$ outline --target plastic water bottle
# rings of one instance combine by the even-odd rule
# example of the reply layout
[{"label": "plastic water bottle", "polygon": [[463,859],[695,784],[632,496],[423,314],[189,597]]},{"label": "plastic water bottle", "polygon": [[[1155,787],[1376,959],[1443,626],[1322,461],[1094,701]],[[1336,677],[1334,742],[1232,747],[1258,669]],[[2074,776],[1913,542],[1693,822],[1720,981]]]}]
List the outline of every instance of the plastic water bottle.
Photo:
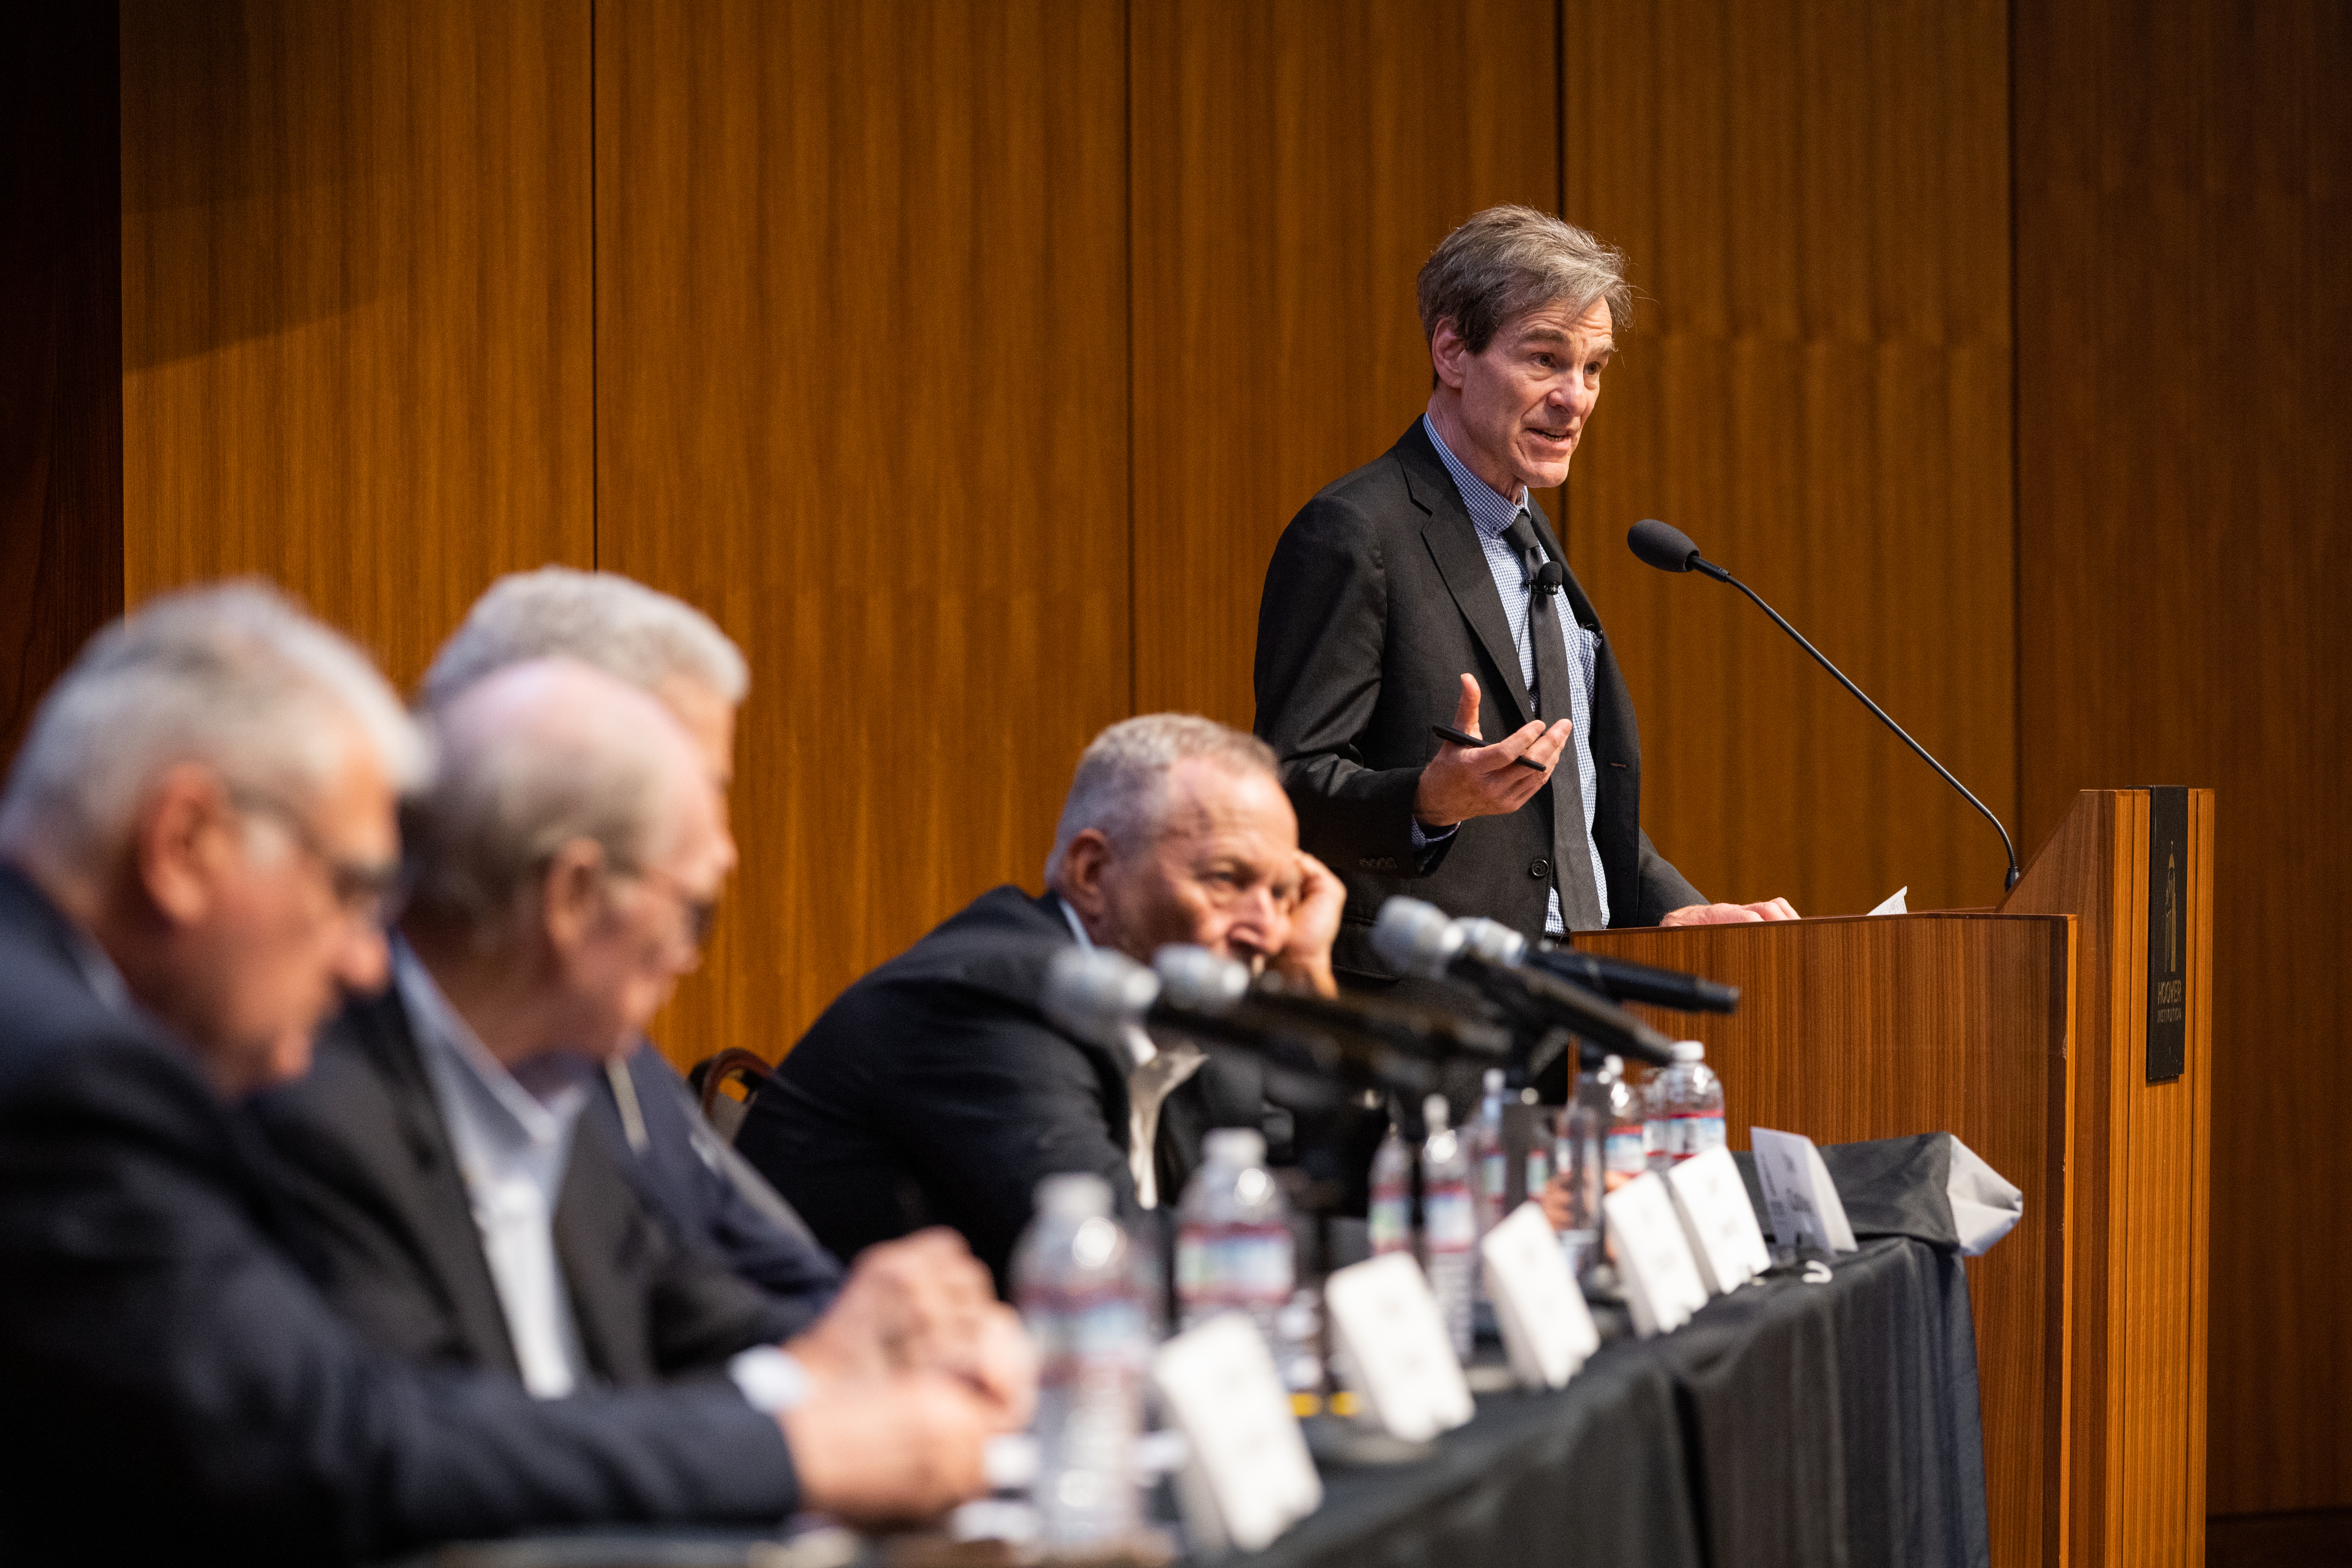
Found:
[{"label": "plastic water bottle", "polygon": [[1400,1111],[1391,1106],[1390,1128],[1374,1158],[1370,1175],[1369,1234],[1372,1254],[1412,1251],[1412,1190],[1414,1157],[1412,1148],[1402,1136]]},{"label": "plastic water bottle", "polygon": [[1242,1311],[1255,1323],[1278,1367],[1286,1357],[1279,1319],[1295,1289],[1295,1249],[1282,1194],[1265,1165],[1264,1134],[1245,1128],[1210,1131],[1203,1141],[1205,1161],[1188,1184],[1180,1207],[1177,1257],[1178,1293],[1182,1327],[1188,1330],[1225,1310]]},{"label": "plastic water bottle", "polygon": [[1429,1131],[1423,1152],[1423,1232],[1426,1274],[1458,1356],[1466,1363],[1472,1350],[1474,1328],[1476,1224],[1469,1163],[1458,1136],[1449,1127],[1448,1107],[1442,1095],[1430,1095],[1423,1110]]},{"label": "plastic water bottle", "polygon": [[1484,1076],[1484,1093],[1477,1117],[1463,1131],[1462,1138],[1475,1179],[1474,1204],[1476,1236],[1482,1239],[1502,1216],[1507,1189],[1507,1163],[1503,1132],[1504,1074],[1500,1069],[1488,1069]]},{"label": "plastic water bottle", "polygon": [[1142,1417],[1144,1380],[1152,1346],[1143,1301],[1131,1270],[1129,1240],[1111,1215],[1111,1190],[1099,1176],[1081,1173],[1049,1176],[1038,1187],[1037,1214],[1016,1250],[1013,1266],[1016,1300],[1039,1358],[1039,1392],[1034,1426],[1039,1446],[1036,1499],[1044,1543],[1061,1548],[1090,1547],[1127,1539],[1140,1526],[1140,1503],[1135,1479],[1134,1450]]},{"label": "plastic water bottle", "polygon": [[1726,1143],[1723,1092],[1719,1081],[1704,1062],[1704,1043],[1688,1039],[1673,1045],[1673,1064],[1655,1076],[1650,1087],[1648,1113],[1652,1169],[1661,1171]]},{"label": "plastic water bottle", "polygon": [[1581,1072],[1570,1103],[1560,1113],[1553,1152],[1554,1167],[1567,1195],[1567,1223],[1559,1235],[1571,1274],[1582,1284],[1599,1255],[1602,1221],[1601,1200],[1604,1194],[1605,1144],[1609,1123],[1608,1097],[1600,1068]]},{"label": "plastic water bottle", "polygon": [[1625,1078],[1622,1058],[1612,1055],[1606,1058],[1601,1074],[1601,1089],[1607,1116],[1603,1152],[1604,1187],[1612,1192],[1645,1173],[1648,1168],[1646,1143],[1648,1116],[1643,1095]]}]

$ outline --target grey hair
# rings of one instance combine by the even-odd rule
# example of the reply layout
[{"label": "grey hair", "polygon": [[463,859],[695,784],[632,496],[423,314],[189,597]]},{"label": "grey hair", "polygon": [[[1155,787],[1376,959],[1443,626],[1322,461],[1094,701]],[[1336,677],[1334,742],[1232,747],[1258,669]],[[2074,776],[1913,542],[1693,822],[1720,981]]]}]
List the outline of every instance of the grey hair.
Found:
[{"label": "grey hair", "polygon": [[728,705],[740,704],[748,691],[750,671],[740,649],[707,615],[685,602],[619,574],[552,565],[502,577],[478,599],[460,626],[444,644],[424,680],[423,694],[426,706],[437,706],[493,670],[529,659],[562,656],[579,660],[641,689],[656,692],[669,679],[681,677],[706,688]]},{"label": "grey hair", "polygon": [[427,741],[369,658],[342,636],[312,619],[278,591],[255,581],[184,590],[155,598],[95,635],[44,700],[8,775],[0,805],[0,843],[55,877],[88,874],[122,849],[145,792],[167,767],[191,761],[210,766],[227,782],[308,801],[325,789],[348,755],[353,731],[373,752],[394,789],[414,789],[430,775],[433,756]]},{"label": "grey hair", "polygon": [[615,871],[639,870],[657,857],[677,769],[656,738],[667,733],[680,748],[690,744],[656,699],[603,672],[567,658],[528,661],[494,671],[430,712],[442,763],[434,784],[404,805],[402,826],[414,910],[446,922],[488,948],[532,910],[549,862],[565,844],[583,838],[597,844]]},{"label": "grey hair", "polygon": [[1197,758],[1213,761],[1234,772],[1257,773],[1279,779],[1277,760],[1273,749],[1257,737],[1198,715],[1162,713],[1131,718],[1102,731],[1081,754],[1045,868],[1047,884],[1055,882],[1072,841],[1090,828],[1100,832],[1122,851],[1150,839],[1165,816],[1167,773],[1180,761]]},{"label": "grey hair", "polygon": [[1614,331],[1627,331],[1633,320],[1633,290],[1626,277],[1626,257],[1582,228],[1525,205],[1499,205],[1477,213],[1444,238],[1422,268],[1417,278],[1417,301],[1425,336],[1433,341],[1440,321],[1450,320],[1471,353],[1483,353],[1501,327],[1530,311],[1561,302],[1581,310],[1599,299],[1608,301]]}]

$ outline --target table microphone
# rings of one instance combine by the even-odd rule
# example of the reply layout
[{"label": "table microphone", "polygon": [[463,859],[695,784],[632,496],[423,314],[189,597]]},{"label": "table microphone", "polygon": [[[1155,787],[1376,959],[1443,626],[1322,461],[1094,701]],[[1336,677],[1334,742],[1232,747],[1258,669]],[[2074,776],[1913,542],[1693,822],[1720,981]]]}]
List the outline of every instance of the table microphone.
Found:
[{"label": "table microphone", "polygon": [[1516,948],[1516,956],[1500,959],[1510,965],[1532,967],[1586,988],[1620,1004],[1641,1003],[1675,1012],[1730,1014],[1738,1010],[1740,990],[1689,973],[1563,947],[1541,948],[1531,946],[1516,930],[1482,918],[1472,917],[1462,920],[1470,948],[1485,956],[1498,956]]},{"label": "table microphone", "polygon": [[1765,612],[1788,635],[1991,823],[2000,835],[2008,858],[2005,889],[2013,889],[2021,875],[2009,834],[1998,817],[1930,753],[1918,743],[1779,613],[1726,569],[1704,558],[1688,536],[1660,520],[1641,520],[1628,532],[1628,546],[1642,562],[1664,572],[1678,573],[1696,571],[1736,588]]},{"label": "table microphone", "polygon": [[1458,981],[1482,994],[1509,1016],[1527,1025],[1565,1030],[1610,1053],[1662,1066],[1671,1063],[1671,1040],[1623,1010],[1579,985],[1517,963],[1498,944],[1473,944],[1490,922],[1458,921],[1427,902],[1397,895],[1382,904],[1370,936],[1375,952],[1408,973]]}]

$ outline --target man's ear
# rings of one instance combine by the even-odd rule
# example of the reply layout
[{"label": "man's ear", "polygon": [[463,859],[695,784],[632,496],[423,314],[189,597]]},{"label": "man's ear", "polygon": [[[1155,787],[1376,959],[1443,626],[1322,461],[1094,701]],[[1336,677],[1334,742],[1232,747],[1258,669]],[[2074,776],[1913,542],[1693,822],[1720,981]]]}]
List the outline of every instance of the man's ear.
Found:
[{"label": "man's ear", "polygon": [[567,965],[582,951],[604,916],[609,873],[603,847],[588,838],[574,838],[561,846],[551,858],[542,878],[540,919],[543,933],[560,962]]},{"label": "man's ear", "polygon": [[148,899],[171,924],[185,926],[200,921],[213,905],[218,874],[242,848],[239,824],[222,781],[211,769],[192,761],[169,767],[145,796],[136,816],[132,842],[133,869]]},{"label": "man's ear", "polygon": [[1437,380],[1453,390],[1460,391],[1466,377],[1463,363],[1470,354],[1466,344],[1452,318],[1441,318],[1432,334],[1430,348],[1433,370]]},{"label": "man's ear", "polygon": [[1105,913],[1108,902],[1106,878],[1114,858],[1109,841],[1098,829],[1087,828],[1076,835],[1066,848],[1059,866],[1055,889],[1090,927]]}]

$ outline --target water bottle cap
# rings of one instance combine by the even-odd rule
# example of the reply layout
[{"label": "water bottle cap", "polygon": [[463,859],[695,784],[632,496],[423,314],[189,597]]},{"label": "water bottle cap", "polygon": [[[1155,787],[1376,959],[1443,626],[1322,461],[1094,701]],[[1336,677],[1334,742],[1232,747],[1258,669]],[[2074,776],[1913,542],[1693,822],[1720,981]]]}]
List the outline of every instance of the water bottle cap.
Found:
[{"label": "water bottle cap", "polygon": [[1203,1151],[1209,1162],[1248,1166],[1263,1165],[1265,1156],[1265,1141],[1262,1131],[1250,1129],[1223,1128],[1209,1131],[1203,1140]]},{"label": "water bottle cap", "polygon": [[1084,1218],[1108,1215],[1112,1205],[1112,1194],[1108,1183],[1097,1175],[1086,1173],[1069,1173],[1046,1176],[1037,1184],[1035,1204],[1040,1212],[1061,1217]]},{"label": "water bottle cap", "polygon": [[1498,1068],[1489,1068],[1484,1073],[1484,1091],[1489,1095],[1500,1094],[1505,1085],[1505,1072]]},{"label": "water bottle cap", "polygon": [[1675,1041],[1671,1047],[1673,1059],[1675,1063],[1690,1063],[1703,1061],[1705,1058],[1705,1047],[1703,1042],[1693,1040]]},{"label": "water bottle cap", "polygon": [[1624,1066],[1622,1057],[1612,1054],[1605,1057],[1603,1064],[1604,1071],[1611,1075],[1622,1078]]},{"label": "water bottle cap", "polygon": [[1430,1132],[1434,1133],[1445,1131],[1449,1125],[1449,1106],[1443,1094],[1433,1094],[1425,1098],[1423,1108],[1424,1121]]}]

